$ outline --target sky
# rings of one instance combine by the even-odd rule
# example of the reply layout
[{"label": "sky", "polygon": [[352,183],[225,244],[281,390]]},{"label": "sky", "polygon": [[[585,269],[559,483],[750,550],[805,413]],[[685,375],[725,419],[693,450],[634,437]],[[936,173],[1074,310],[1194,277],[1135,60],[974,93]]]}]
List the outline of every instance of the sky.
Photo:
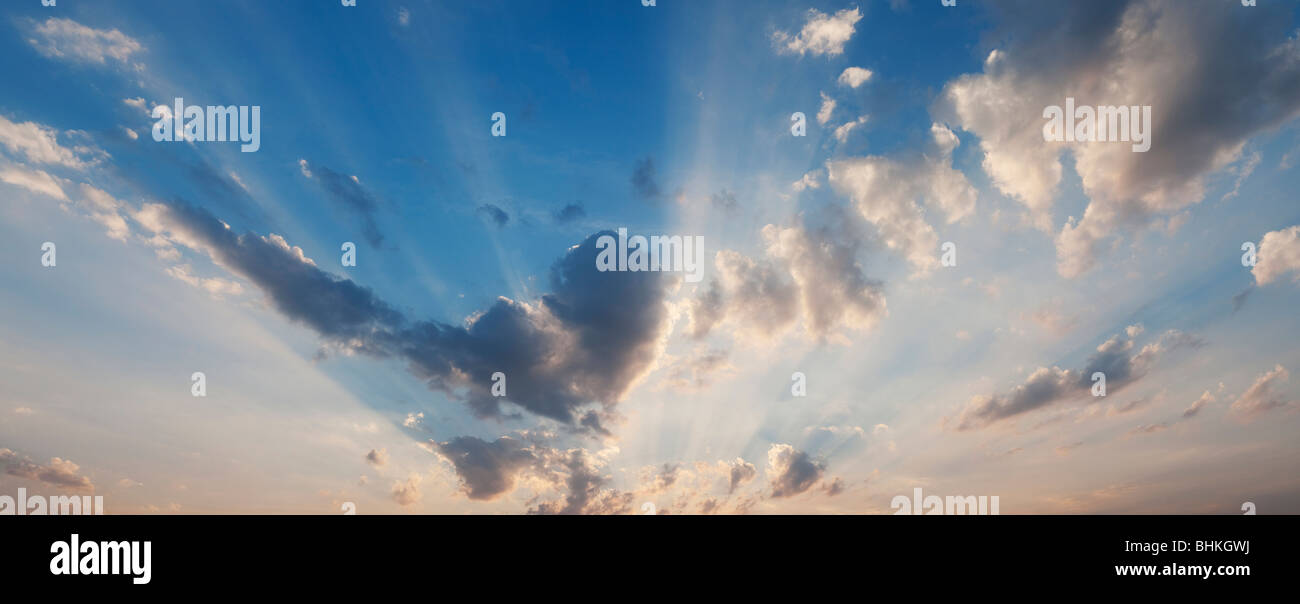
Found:
[{"label": "sky", "polygon": [[[998,496],[1000,514],[1219,513],[1300,513],[1299,323],[1300,278],[1300,2],[1131,0],[1049,3],[1025,0],[695,1],[444,2],[439,0],[123,1],[6,2],[0,23],[0,411],[0,493],[97,494],[108,513],[471,514],[892,514],[896,496]],[[599,236],[616,232],[703,238],[702,281],[674,271],[598,271]],[[1147,152],[1122,142],[1048,140],[1047,108],[1070,106],[1150,108]],[[179,97],[184,105],[257,108],[257,143],[154,136]]]}]

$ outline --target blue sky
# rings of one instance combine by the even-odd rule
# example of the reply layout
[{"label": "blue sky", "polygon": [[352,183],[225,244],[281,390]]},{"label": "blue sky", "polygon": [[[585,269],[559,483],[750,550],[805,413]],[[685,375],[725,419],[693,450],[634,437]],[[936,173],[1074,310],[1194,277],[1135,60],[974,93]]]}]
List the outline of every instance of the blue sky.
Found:
[{"label": "blue sky", "polygon": [[[1233,512],[1250,500],[1263,512],[1300,510],[1295,383],[1300,216],[1294,193],[1300,149],[1300,6],[1134,0],[1081,3],[888,1],[836,2],[420,2],[66,2],[11,4],[0,15],[0,75],[0,244],[5,318],[0,321],[0,487],[101,492],[109,512],[335,512],[349,500],[363,513],[633,512],[647,501],[670,513],[890,513],[890,499],[920,486],[940,494],[1000,495],[1002,513]],[[693,285],[670,275],[594,274],[589,236],[623,227],[634,233],[705,237],[705,281]],[[1072,96],[1093,105],[1151,105],[1156,119],[1149,153],[1107,143],[1055,144],[1041,139],[1042,109]],[[150,111],[180,96],[189,104],[260,106],[260,150],[241,154],[238,142],[155,142]],[[481,395],[494,368],[504,369],[513,394],[498,402]],[[1111,392],[1102,400],[1077,387],[1098,367],[1110,374]],[[189,375],[204,371],[209,395],[191,397]],[[942,267],[940,242],[956,243],[958,265]],[[357,267],[339,264],[343,241],[356,242]],[[41,243],[57,243],[57,266],[41,266]],[[1242,266],[1242,242],[1259,245],[1258,264]],[[491,136],[493,113],[506,114],[507,136]],[[808,136],[792,136],[792,113],[805,114]],[[792,373],[807,377],[807,396],[791,394]]]}]

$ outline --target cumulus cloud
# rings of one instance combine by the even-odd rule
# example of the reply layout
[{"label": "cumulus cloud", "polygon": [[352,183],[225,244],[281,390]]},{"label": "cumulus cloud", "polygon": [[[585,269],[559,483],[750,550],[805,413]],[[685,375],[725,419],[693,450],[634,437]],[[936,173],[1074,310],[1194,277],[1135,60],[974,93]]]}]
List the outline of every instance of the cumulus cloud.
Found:
[{"label": "cumulus cloud", "polygon": [[787,227],[768,225],[762,229],[768,256],[786,266],[798,290],[806,330],[815,337],[829,336],[841,326],[855,330],[864,330],[872,327],[888,312],[882,284],[866,277],[856,259],[860,244],[857,238],[831,227],[811,228],[801,222]]},{"label": "cumulus cloud", "polygon": [[773,444],[768,450],[768,474],[773,497],[780,498],[793,496],[805,492],[821,479],[825,469],[823,464],[788,444]]},{"label": "cumulus cloud", "polygon": [[371,449],[365,456],[366,462],[377,467],[381,467],[387,464],[389,457],[386,449]]},{"label": "cumulus cloud", "polygon": [[837,80],[840,85],[852,88],[857,88],[861,85],[869,80],[873,76],[873,72],[867,69],[856,67],[849,67],[843,71]]},{"label": "cumulus cloud", "polygon": [[1261,238],[1257,254],[1256,264],[1252,269],[1252,274],[1259,285],[1268,284],[1288,274],[1293,274],[1293,279],[1300,282],[1300,224],[1280,230],[1267,233]]},{"label": "cumulus cloud", "polygon": [[1137,350],[1134,339],[1142,333],[1140,326],[1132,326],[1123,333],[1115,335],[1100,344],[1081,370],[1069,370],[1058,367],[1038,367],[1024,382],[1005,393],[974,396],[951,424],[957,430],[969,430],[976,429],[1057,403],[1073,399],[1087,400],[1091,397],[1092,377],[1097,372],[1105,373],[1107,395],[1115,393],[1143,377],[1160,357],[1174,350],[1201,347],[1204,343],[1200,338],[1173,329],[1162,334],[1154,341]]},{"label": "cumulus cloud", "polygon": [[723,250],[714,255],[715,277],[708,289],[691,301],[689,332],[695,337],[706,335],[715,325],[729,318],[734,321],[742,335],[768,337],[778,334],[791,326],[797,317],[800,306],[797,287],[790,277],[788,271],[768,260],[757,261],[731,250]]},{"label": "cumulus cloud", "polygon": [[887,248],[903,255],[918,272],[925,273],[938,265],[938,236],[926,217],[926,208],[945,217],[948,223],[959,221],[973,212],[977,194],[961,172],[951,168],[951,154],[957,143],[955,135],[943,125],[933,124],[931,133],[934,144],[930,152],[918,158],[899,159],[890,157],[872,156],[831,161],[826,164],[829,181],[833,189],[849,198],[863,218],[874,225]]},{"label": "cumulus cloud", "polygon": [[89,478],[80,474],[80,467],[69,460],[53,457],[48,465],[38,464],[8,448],[0,448],[0,464],[5,465],[5,473],[14,476],[39,481],[54,487],[80,492],[94,492],[94,486]]},{"label": "cumulus cloud", "polygon": [[[337,345],[372,356],[405,360],[410,371],[431,387],[466,400],[477,416],[503,416],[503,399],[534,414],[602,433],[601,414],[586,408],[595,403],[610,411],[633,384],[645,376],[659,352],[659,343],[669,324],[665,296],[671,281],[663,272],[601,272],[595,269],[596,238],[610,233],[596,233],[572,248],[551,267],[552,291],[533,304],[503,298],[458,326],[434,320],[411,320],[365,287],[321,270],[297,248],[277,235],[237,234],[205,210],[178,203],[174,205],[147,204],[134,216],[140,224],[169,242],[205,252],[219,265],[259,287],[278,311]],[[491,396],[491,376],[498,371],[507,375],[508,398]]]},{"label": "cumulus cloud", "polygon": [[[1132,0],[1085,3],[1028,3],[1007,1],[993,4],[1003,18],[1005,45],[990,53],[981,73],[962,76],[947,84],[937,110],[952,117],[952,122],[979,137],[984,169],[999,190],[1024,204],[1031,223],[1044,231],[1052,229],[1051,208],[1062,174],[1061,152],[1070,151],[1089,203],[1082,216],[1068,219],[1056,238],[1059,274],[1070,279],[1092,268],[1105,240],[1155,224],[1204,197],[1205,177],[1233,163],[1250,137],[1277,127],[1300,114],[1300,44],[1288,29],[1289,18],[1281,5],[1264,8],[1251,19],[1242,19],[1228,3],[1199,4],[1166,0]],[[1148,105],[1152,107],[1151,148],[1147,153],[1134,153],[1130,144],[1044,142],[1042,114],[1047,106],[1063,106],[1068,95],[1079,105],[1100,106]]]},{"label": "cumulus cloud", "polygon": [[862,19],[861,11],[856,8],[841,10],[830,16],[815,9],[810,9],[807,14],[807,20],[799,32],[793,35],[783,31],[777,31],[772,34],[772,42],[775,49],[781,54],[810,54],[814,56],[836,56],[842,54],[845,45],[855,33],[856,24]]},{"label": "cumulus cloud", "polygon": [[43,22],[33,24],[27,41],[39,52],[48,57],[88,63],[104,64],[111,60],[121,63],[127,62],[130,57],[144,49],[140,43],[116,29],[108,30],[93,29],[69,19],[59,18],[50,18]]},{"label": "cumulus cloud", "polygon": [[1281,384],[1289,380],[1289,373],[1282,365],[1276,365],[1273,369],[1259,376],[1254,383],[1231,404],[1229,410],[1238,419],[1248,422],[1257,419],[1264,413],[1278,409],[1293,408],[1297,405],[1296,401],[1289,400],[1283,395],[1273,391]]},{"label": "cumulus cloud", "polygon": [[560,479],[567,492],[561,501],[544,502],[529,510],[530,514],[622,514],[632,510],[633,494],[605,487],[609,481],[608,477],[601,474],[598,465],[589,453],[582,449],[574,449],[564,452],[554,452],[550,465],[555,468],[549,471],[553,477]]},{"label": "cumulus cloud", "polygon": [[492,442],[467,436],[436,444],[437,451],[452,464],[461,481],[464,492],[471,500],[491,500],[512,490],[519,473],[537,461],[532,451],[521,441],[508,437],[502,437]]}]

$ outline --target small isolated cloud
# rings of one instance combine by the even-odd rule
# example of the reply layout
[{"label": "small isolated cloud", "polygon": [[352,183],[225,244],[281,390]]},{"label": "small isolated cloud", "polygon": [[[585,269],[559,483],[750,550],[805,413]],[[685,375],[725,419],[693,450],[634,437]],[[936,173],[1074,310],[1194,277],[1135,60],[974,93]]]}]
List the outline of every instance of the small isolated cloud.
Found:
[{"label": "small isolated cloud", "polygon": [[584,207],[581,203],[569,203],[554,213],[555,220],[560,223],[571,223],[586,217],[586,211]]},{"label": "small isolated cloud", "polygon": [[381,467],[387,464],[389,457],[386,449],[371,449],[365,456],[366,462],[376,467]]},{"label": "small isolated cloud", "polygon": [[1294,408],[1297,403],[1289,400],[1283,395],[1273,391],[1281,384],[1289,380],[1289,373],[1282,365],[1276,365],[1272,370],[1263,374],[1235,401],[1230,405],[1230,412],[1238,419],[1248,422],[1257,419],[1266,412],[1278,409]]},{"label": "small isolated cloud", "polygon": [[409,26],[410,22],[410,14],[409,10],[405,7],[399,7],[397,13],[397,17],[399,25],[403,27]]},{"label": "small isolated cloud", "polygon": [[1183,412],[1182,417],[1185,419],[1189,419],[1197,415],[1207,406],[1215,401],[1215,397],[1207,390]]},{"label": "small isolated cloud", "polygon": [[856,89],[861,85],[869,80],[873,76],[873,72],[867,69],[856,67],[849,67],[842,72],[837,81],[841,85]]},{"label": "small isolated cloud", "polygon": [[104,64],[111,60],[121,63],[127,62],[133,54],[140,52],[143,48],[139,42],[117,30],[97,30],[68,19],[60,18],[50,18],[41,23],[34,24],[27,41],[39,52],[48,57],[88,63]]},{"label": "small isolated cloud", "polygon": [[810,9],[807,14],[807,20],[800,31],[795,35],[782,31],[777,31],[772,34],[772,42],[777,53],[820,56],[836,56],[842,54],[845,46],[855,32],[856,25],[862,18],[861,10],[854,8],[841,10],[830,16],[815,9]]},{"label": "small isolated cloud", "polygon": [[780,498],[794,496],[806,491],[821,479],[825,469],[822,463],[787,444],[773,444],[768,450],[768,474],[773,497]]}]

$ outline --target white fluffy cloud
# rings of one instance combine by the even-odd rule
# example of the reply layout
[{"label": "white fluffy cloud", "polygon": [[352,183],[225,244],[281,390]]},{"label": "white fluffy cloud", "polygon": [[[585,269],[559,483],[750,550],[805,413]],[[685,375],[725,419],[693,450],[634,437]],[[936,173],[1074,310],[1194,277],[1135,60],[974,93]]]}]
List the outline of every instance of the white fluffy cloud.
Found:
[{"label": "white fluffy cloud", "polygon": [[51,57],[89,63],[104,64],[110,60],[125,63],[134,54],[140,52],[143,48],[139,42],[117,30],[97,30],[68,19],[50,18],[45,21],[37,24],[32,28],[28,42],[42,54]]},{"label": "white fluffy cloud", "polygon": [[873,72],[867,69],[856,67],[849,67],[842,72],[838,79],[838,84],[852,88],[857,88],[868,80],[873,76]]},{"label": "white fluffy cloud", "polygon": [[56,130],[33,122],[15,123],[0,115],[0,142],[11,154],[25,158],[28,162],[50,165],[57,165],[77,169],[84,168],[88,161],[79,156],[77,149],[70,149],[58,143]]},{"label": "white fluffy cloud", "polygon": [[829,182],[836,191],[847,196],[865,219],[876,227],[882,240],[888,248],[903,255],[916,270],[926,272],[938,264],[938,236],[926,217],[926,208],[944,215],[949,224],[973,213],[977,194],[961,172],[951,168],[951,153],[957,142],[956,137],[944,126],[936,124],[931,128],[936,150],[925,156],[907,159],[873,156],[833,161],[827,164]]},{"label": "white fluffy cloud", "polygon": [[799,33],[793,35],[779,30],[772,35],[772,42],[777,51],[782,53],[817,56],[822,55],[835,56],[843,53],[844,46],[855,32],[856,24],[862,17],[860,10],[856,7],[852,9],[843,9],[831,16],[811,8],[807,14],[807,20]]},{"label": "white fluffy cloud", "polygon": [[1264,285],[1276,280],[1289,273],[1293,273],[1296,280],[1300,280],[1300,224],[1288,228],[1267,233],[1262,238],[1259,245],[1256,264],[1251,271],[1258,284]]},{"label": "white fluffy cloud", "polygon": [[[999,190],[1025,205],[1030,223],[1045,231],[1053,229],[1051,209],[1062,175],[1061,153],[1070,151],[1089,203],[1082,216],[1068,218],[1056,239],[1059,274],[1070,279],[1090,270],[1107,239],[1152,225],[1205,197],[1205,177],[1236,162],[1247,139],[1300,116],[1300,41],[1271,19],[1241,19],[1227,3],[1210,5],[1164,0],[1133,0],[1108,4],[1035,3],[1009,17],[1026,35],[990,54],[981,73],[961,77],[947,84],[938,108],[958,126],[979,136],[984,169]],[[1152,106],[1151,149],[1144,153],[1133,152],[1130,144],[1047,142],[1043,137],[1044,108],[1064,105],[1068,96],[1081,106]]]}]

